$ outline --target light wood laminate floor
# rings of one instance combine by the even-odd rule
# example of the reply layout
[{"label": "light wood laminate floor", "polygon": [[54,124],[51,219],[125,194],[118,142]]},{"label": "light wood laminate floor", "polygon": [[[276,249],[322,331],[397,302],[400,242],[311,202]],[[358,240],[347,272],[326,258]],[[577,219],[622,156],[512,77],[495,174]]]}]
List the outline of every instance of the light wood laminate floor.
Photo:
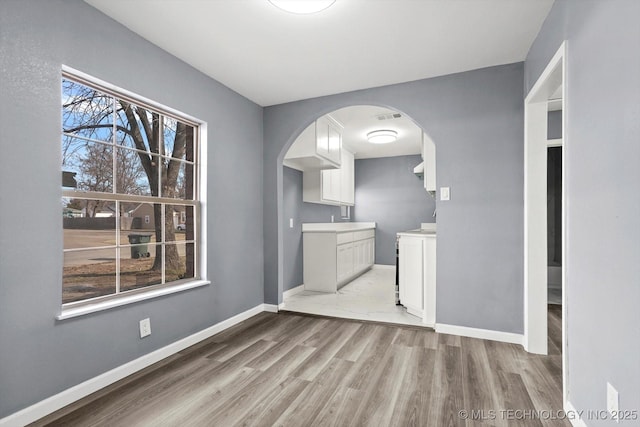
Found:
[{"label": "light wood laminate floor", "polygon": [[[510,426],[570,425],[568,421],[519,419],[515,411],[560,411],[562,398],[560,306],[551,306],[549,317],[549,356],[530,355],[518,345],[434,333],[429,329],[284,313],[262,313],[39,421],[36,425],[93,426],[224,426],[244,425],[323,426],[471,426],[475,425]],[[471,412],[485,420],[471,420],[459,414],[463,410]]]}]

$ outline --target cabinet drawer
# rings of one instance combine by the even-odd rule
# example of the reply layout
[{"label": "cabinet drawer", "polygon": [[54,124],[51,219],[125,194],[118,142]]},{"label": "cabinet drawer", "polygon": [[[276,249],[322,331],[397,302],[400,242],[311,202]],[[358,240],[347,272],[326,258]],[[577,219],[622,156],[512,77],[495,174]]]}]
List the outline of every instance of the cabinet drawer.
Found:
[{"label": "cabinet drawer", "polygon": [[338,245],[346,243],[350,243],[353,242],[354,238],[354,233],[352,232],[348,232],[346,233],[337,233],[336,238],[336,244]]},{"label": "cabinet drawer", "polygon": [[375,232],[374,228],[369,230],[364,230],[353,232],[353,241],[357,241],[375,237]]}]

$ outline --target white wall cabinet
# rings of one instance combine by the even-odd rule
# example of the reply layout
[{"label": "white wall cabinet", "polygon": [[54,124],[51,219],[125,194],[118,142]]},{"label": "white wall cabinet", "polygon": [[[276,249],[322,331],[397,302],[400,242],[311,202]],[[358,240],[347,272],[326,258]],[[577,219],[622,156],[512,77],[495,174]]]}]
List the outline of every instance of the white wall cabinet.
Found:
[{"label": "white wall cabinet", "polygon": [[283,160],[283,165],[302,171],[340,168],[342,143],[341,139],[342,125],[334,119],[328,115],[320,118],[306,128],[298,137],[292,145]]},{"label": "white wall cabinet", "polygon": [[375,259],[375,229],[366,229],[353,231],[335,232],[303,232],[303,270],[305,290],[325,292],[336,292],[338,288],[344,285],[366,271],[373,266]]},{"label": "white wall cabinet", "polygon": [[354,174],[355,170],[354,165],[354,155],[346,150],[341,150],[341,166],[339,169],[325,170],[310,170],[303,172],[303,202],[333,205],[354,205],[355,183]]},{"label": "white wall cabinet", "polygon": [[435,234],[427,235],[417,235],[400,234],[399,245],[399,295],[401,304],[405,306],[408,313],[421,317],[424,323],[431,326],[435,326],[436,266],[436,239]]},{"label": "white wall cabinet", "polygon": [[429,192],[434,197],[436,192],[436,147],[432,140],[423,132],[423,140],[422,155],[424,163],[424,186],[427,192]]}]

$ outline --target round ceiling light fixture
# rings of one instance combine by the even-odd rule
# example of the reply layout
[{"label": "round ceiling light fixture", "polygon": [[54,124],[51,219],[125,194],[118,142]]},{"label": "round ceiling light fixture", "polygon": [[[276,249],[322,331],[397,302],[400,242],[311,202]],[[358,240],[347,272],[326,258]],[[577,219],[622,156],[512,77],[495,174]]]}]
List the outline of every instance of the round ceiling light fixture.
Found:
[{"label": "round ceiling light fixture", "polygon": [[326,9],[332,5],[337,0],[269,0],[270,3],[284,11],[299,14],[310,14],[319,12]]},{"label": "round ceiling light fixture", "polygon": [[397,139],[397,132],[393,130],[377,130],[367,133],[367,138],[368,142],[375,144],[385,144],[395,142]]}]

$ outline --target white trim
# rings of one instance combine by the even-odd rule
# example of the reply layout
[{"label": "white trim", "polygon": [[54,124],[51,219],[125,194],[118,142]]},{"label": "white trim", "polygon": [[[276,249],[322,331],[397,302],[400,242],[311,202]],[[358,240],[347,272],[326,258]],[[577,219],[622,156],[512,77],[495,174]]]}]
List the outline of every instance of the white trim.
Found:
[{"label": "white trim", "polygon": [[587,425],[581,416],[582,412],[575,409],[575,407],[569,401],[565,401],[563,411],[567,414],[567,418],[574,427],[587,427]]},{"label": "white trim", "polygon": [[289,297],[304,291],[304,284],[302,284],[293,288],[283,292],[283,300]]},{"label": "white trim", "polygon": [[540,146],[544,141],[548,146],[551,141],[547,141],[547,115],[546,106],[549,98],[560,84],[562,88],[562,133],[560,143],[563,152],[562,161],[562,260],[562,354],[563,402],[568,402],[570,397],[569,385],[568,340],[568,299],[567,284],[568,218],[567,185],[568,171],[565,154],[570,143],[567,131],[567,121],[569,104],[567,72],[567,41],[564,40],[525,99],[525,134],[524,147],[525,157],[524,164],[525,174],[524,243],[524,347],[527,352],[547,354],[547,283],[545,279],[547,273],[546,204],[546,149],[543,154]]},{"label": "white trim", "polygon": [[180,340],[147,354],[79,384],[10,415],[0,420],[0,427],[6,427],[23,426],[29,424],[116,382],[172,355],[204,340],[264,311],[271,311],[271,306],[267,304],[261,304],[257,306]]},{"label": "white trim", "polygon": [[56,320],[63,320],[98,312],[125,305],[155,298],[195,288],[205,286],[211,283],[205,280],[196,280],[187,283],[169,286],[161,288],[119,297],[89,304],[85,304],[75,307],[67,307],[63,306],[60,314],[56,316]]},{"label": "white trim", "polygon": [[437,333],[441,333],[488,340],[523,345],[523,335],[514,333],[505,332],[468,327],[436,323],[435,330]]},{"label": "white trim", "polygon": [[279,306],[274,304],[263,304],[262,307],[263,307],[263,311],[267,312],[276,313],[278,312]]},{"label": "white trim", "polygon": [[563,143],[563,139],[562,138],[559,138],[555,139],[548,139],[547,142],[547,147],[562,147]]},{"label": "white trim", "polygon": [[[524,106],[525,113],[524,152],[524,345],[525,351],[541,354],[547,354],[547,214],[547,190],[546,186],[547,166],[547,120],[548,116],[547,101],[560,84],[566,92],[565,70],[564,59],[566,55],[566,42],[563,42],[525,99]],[[563,192],[563,217],[566,213],[565,204],[566,192]],[[566,229],[563,229],[563,246],[566,239]],[[563,121],[567,114],[563,110]],[[563,177],[567,173],[563,167]],[[563,122],[563,141],[565,142]]]}]

